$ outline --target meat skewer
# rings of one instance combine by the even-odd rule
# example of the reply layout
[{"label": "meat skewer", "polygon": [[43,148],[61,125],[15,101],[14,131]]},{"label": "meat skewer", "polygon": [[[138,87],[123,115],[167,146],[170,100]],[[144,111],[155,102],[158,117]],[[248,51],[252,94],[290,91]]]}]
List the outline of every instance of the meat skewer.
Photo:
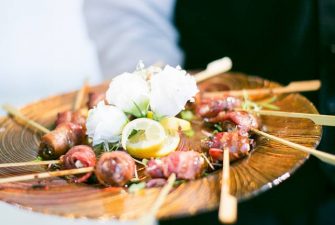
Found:
[{"label": "meat skewer", "polygon": [[76,145],[82,144],[85,140],[86,135],[85,130],[83,126],[69,122],[65,122],[67,123],[62,123],[57,126],[56,129],[42,136],[41,141],[39,148],[39,154],[42,158],[47,160],[52,159],[57,159],[72,147]]},{"label": "meat skewer", "polygon": [[[334,155],[324,152],[311,148],[300,145],[286,140],[282,138],[277,137],[273,135],[268,134],[259,130],[259,126],[257,120],[255,120],[255,118],[245,116],[249,113],[245,112],[241,113],[242,112],[237,112],[231,111],[233,112],[220,112],[217,117],[211,118],[210,122],[211,121],[216,122],[222,122],[225,120],[229,120],[239,126],[244,130],[248,131],[250,130],[255,133],[259,135],[263,136],[279,143],[283,144],[292,148],[306,152],[313,155],[318,158],[324,162],[329,163],[327,164],[335,165],[335,155]],[[242,116],[241,119],[237,117]]]},{"label": "meat skewer", "polygon": [[199,152],[191,151],[177,151],[171,153],[167,156],[163,157],[160,159],[154,159],[150,160],[147,164],[146,173],[152,178],[168,178],[171,174],[175,174],[178,179],[193,180],[201,177],[207,166],[206,162]]},{"label": "meat skewer", "polygon": [[[204,118],[214,117],[218,115],[221,111],[245,111],[241,108],[242,106],[242,100],[237,97],[229,96],[225,96],[224,98],[214,99],[203,99],[197,104],[196,111],[198,115]],[[331,126],[335,126],[335,116],[331,115],[325,115],[306,113],[289,112],[269,110],[265,110],[247,110],[248,112],[252,112],[258,115],[276,116],[281,117],[299,118],[303,118],[311,120],[318,125]]]},{"label": "meat skewer", "polygon": [[230,156],[230,161],[234,161],[248,155],[251,149],[253,143],[253,139],[249,139],[249,134],[243,129],[238,128],[238,129],[233,131],[227,132],[220,132],[211,137],[201,142],[202,148],[207,149],[209,154],[213,160],[218,161],[223,161],[223,149],[228,147]]},{"label": "meat skewer", "polygon": [[[60,157],[60,164],[61,162],[63,168],[68,169],[72,169],[88,167],[94,167],[96,164],[96,156],[93,150],[90,146],[84,145],[79,145],[72,147],[66,154]],[[87,181],[88,179],[92,174],[93,173],[88,173],[78,176],[76,176],[71,180],[76,183],[81,183]]]},{"label": "meat skewer", "polygon": [[[89,166],[87,167],[78,168],[78,163],[69,163],[70,167],[60,171],[47,172],[17,176],[5,178],[0,178],[0,184],[3,183],[23,181],[45,178],[54,177],[73,175],[82,174],[86,174],[83,176],[81,176],[74,180],[76,182],[83,182],[88,178],[87,173],[91,173],[94,172],[100,183],[109,186],[109,185],[116,186],[122,186],[133,177],[128,176],[124,176],[124,174],[134,174],[135,166],[128,166],[134,162],[120,164],[116,166],[111,166],[117,161],[126,159],[125,158],[124,154],[128,155],[127,160],[131,161],[132,159],[127,153],[114,151],[115,152],[106,153],[100,158],[96,165],[96,168],[94,167],[95,163],[93,159],[89,156],[89,160],[84,161],[81,159],[82,166]],[[74,162],[75,157],[69,160]],[[64,166],[68,166],[65,161]],[[103,156],[108,153],[107,157]],[[90,163],[85,163],[90,161]],[[111,173],[113,176],[111,177]]]},{"label": "meat skewer", "polygon": [[52,159],[56,159],[63,155],[71,148],[76,145],[83,144],[86,138],[86,119],[79,110],[82,104],[85,95],[87,91],[88,87],[87,81],[85,81],[81,89],[78,91],[74,105],[73,111],[67,111],[60,113],[58,113],[56,123],[56,129],[45,135],[41,137],[41,142],[39,148],[39,154],[42,158],[47,160]]},{"label": "meat skewer", "polygon": [[[62,168],[67,169],[73,169],[85,167],[95,166],[96,162],[96,158],[95,154],[93,150],[90,146],[82,145],[77,145],[70,149],[66,154],[61,156],[59,160],[39,161],[22,162],[16,163],[8,163],[0,164],[0,168],[16,167],[21,166],[47,165],[54,164],[60,164]],[[74,182],[79,183],[86,181],[90,174],[87,174],[87,176],[81,179],[74,179]]]},{"label": "meat skewer", "polygon": [[131,156],[125,152],[119,151],[113,151],[115,152],[104,153],[99,160],[96,166],[95,172],[99,182],[105,185],[119,186],[123,186],[125,184],[134,177],[135,169],[135,163]]},{"label": "meat skewer", "polygon": [[245,111],[231,111],[227,112],[223,111],[216,116],[211,118],[205,119],[207,121],[213,123],[228,121],[232,122],[237,125],[244,128],[245,130],[249,130],[250,128],[254,128],[258,129],[260,126],[260,122],[258,118],[252,114],[249,113]]},{"label": "meat skewer", "polygon": [[219,114],[220,112],[225,111],[231,111],[242,106],[242,100],[236,97],[228,96],[224,97],[226,98],[218,99],[202,99],[198,106],[196,110],[198,114],[202,117],[213,117]]},{"label": "meat skewer", "polygon": [[[16,117],[29,126],[38,130],[45,134],[42,138],[39,151],[41,156],[45,159],[56,159],[60,156],[64,154],[67,150],[76,145],[83,143],[85,139],[85,135],[86,130],[85,125],[85,118],[78,112],[67,112],[59,113],[57,117],[56,128],[55,130],[51,131],[39,124],[27,118],[21,114],[18,110],[13,107],[9,105],[4,105],[3,107],[7,112]],[[78,93],[76,99],[74,106],[76,110],[82,105],[83,97],[85,93],[87,88],[86,82]]]}]

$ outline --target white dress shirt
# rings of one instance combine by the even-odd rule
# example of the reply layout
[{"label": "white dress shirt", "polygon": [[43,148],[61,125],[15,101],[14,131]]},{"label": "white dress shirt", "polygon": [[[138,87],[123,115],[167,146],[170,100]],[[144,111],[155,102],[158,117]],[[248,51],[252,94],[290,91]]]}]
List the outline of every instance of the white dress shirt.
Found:
[{"label": "white dress shirt", "polygon": [[126,71],[130,72],[134,70],[138,61],[142,59],[146,66],[158,63],[169,64],[173,66],[181,65],[183,61],[183,55],[177,44],[178,40],[178,34],[173,24],[173,15],[175,0],[86,0],[84,6],[84,13],[87,23],[90,36],[95,42],[97,47],[100,63],[103,75],[110,77],[114,76]]}]

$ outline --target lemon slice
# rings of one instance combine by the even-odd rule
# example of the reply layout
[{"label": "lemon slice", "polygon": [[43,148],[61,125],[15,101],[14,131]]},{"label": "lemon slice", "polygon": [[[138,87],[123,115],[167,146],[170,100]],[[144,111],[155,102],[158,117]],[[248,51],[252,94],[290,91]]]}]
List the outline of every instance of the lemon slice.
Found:
[{"label": "lemon slice", "polygon": [[164,118],[160,120],[160,124],[167,130],[172,131],[178,131],[180,127],[182,131],[191,130],[191,125],[189,121],[185,120],[175,117],[164,117]]},{"label": "lemon slice", "polygon": [[122,132],[122,136],[121,143],[123,148],[126,149],[129,154],[135,157],[140,158],[146,158],[155,157],[156,152],[160,150],[164,144],[166,140],[167,136],[163,126],[156,121],[146,118],[140,118],[132,121],[127,124],[124,128]]},{"label": "lemon slice", "polygon": [[175,150],[178,146],[180,141],[180,137],[178,133],[179,132],[174,132],[170,134],[168,134],[168,135],[164,141],[164,142],[161,148],[156,152],[155,153],[152,157],[162,157],[169,154],[170,153]]}]

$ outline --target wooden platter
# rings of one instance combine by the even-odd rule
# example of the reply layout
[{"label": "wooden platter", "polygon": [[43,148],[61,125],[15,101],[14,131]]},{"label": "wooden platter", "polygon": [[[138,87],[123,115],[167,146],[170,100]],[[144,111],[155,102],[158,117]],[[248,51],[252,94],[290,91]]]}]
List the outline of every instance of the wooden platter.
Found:
[{"label": "wooden platter", "polygon": [[[63,178],[54,178],[48,180],[16,183],[0,185],[0,200],[26,208],[34,211],[68,217],[101,219],[105,218],[134,219],[144,214],[154,201],[159,192],[159,188],[147,189],[134,194],[130,194],[119,188],[106,188],[98,186],[83,184],[70,184]],[[305,162],[309,155],[304,153],[262,138],[258,138],[256,147],[250,156],[231,164],[231,192],[241,201],[251,198],[275,186],[291,176],[293,172]],[[159,219],[192,215],[197,213],[214,209],[218,207],[220,191],[220,170],[201,179],[181,184],[170,193],[158,214]],[[5,117],[0,119],[0,163],[30,161],[36,158],[40,135],[35,132],[16,123],[12,118]],[[262,116],[262,122],[269,133],[309,147],[317,147],[321,137],[321,127],[306,119],[288,118]],[[75,92],[47,98],[28,105],[21,109],[24,115],[50,128],[53,126],[57,113],[71,108],[75,96]],[[224,74],[200,84],[200,90],[214,91],[226,89],[244,89],[279,86],[275,83],[267,81],[257,77],[248,76],[241,74]],[[312,103],[299,94],[280,95],[276,104],[284,111],[311,113],[318,113]],[[0,169],[0,177],[32,173],[46,170],[41,166]],[[193,141],[195,148],[199,146],[200,132],[198,132]],[[107,88],[107,84],[103,84],[93,88],[102,91]]]}]

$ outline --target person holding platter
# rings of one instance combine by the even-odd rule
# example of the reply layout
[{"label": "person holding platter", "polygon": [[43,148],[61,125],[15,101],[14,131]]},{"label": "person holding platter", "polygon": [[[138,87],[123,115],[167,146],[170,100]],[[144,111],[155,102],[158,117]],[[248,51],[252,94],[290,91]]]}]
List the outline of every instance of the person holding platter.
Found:
[{"label": "person holding platter", "polygon": [[[156,63],[180,65],[189,70],[204,68],[209,62],[227,55],[233,60],[233,70],[284,83],[295,80],[321,79],[322,85],[321,92],[306,95],[320,110],[324,114],[335,114],[335,79],[333,75],[335,71],[334,55],[335,25],[335,5],[331,0],[283,1],[268,1],[264,2],[244,1],[210,1],[206,2],[198,0],[191,1],[173,0],[155,1],[149,0],[143,1],[85,0],[84,10],[90,35],[97,45],[102,72],[108,77],[131,70],[141,58],[147,65]],[[315,159],[311,158],[293,177],[279,187],[252,200],[241,204],[239,209],[240,217],[239,223],[247,222],[261,224],[294,224],[335,223],[326,212],[335,210],[335,198],[328,200],[335,189],[335,183],[333,167],[318,163]],[[335,149],[335,129],[325,128],[321,146],[325,149]],[[208,222],[210,217],[217,218],[213,213],[186,219],[194,224]],[[183,220],[175,220],[175,224],[186,222]],[[217,219],[210,219],[212,225]]]}]

